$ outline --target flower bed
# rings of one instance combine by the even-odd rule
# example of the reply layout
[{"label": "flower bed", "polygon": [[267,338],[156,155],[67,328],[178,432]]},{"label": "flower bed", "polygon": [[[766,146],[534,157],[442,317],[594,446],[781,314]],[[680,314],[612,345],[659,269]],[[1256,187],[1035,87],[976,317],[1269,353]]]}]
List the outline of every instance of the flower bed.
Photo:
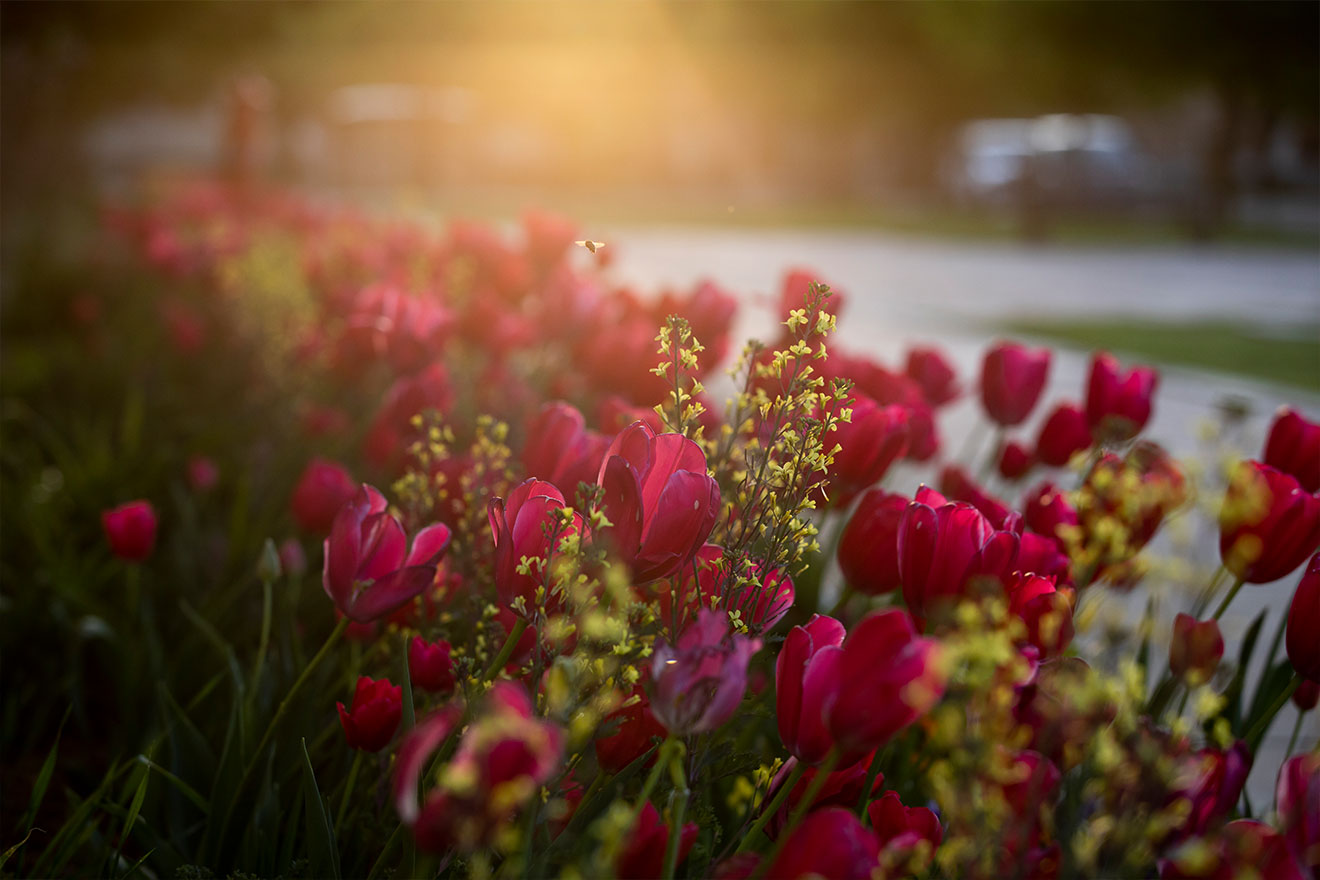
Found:
[{"label": "flower bed", "polygon": [[[1036,437],[1006,438],[1040,407],[1052,352],[1001,341],[987,351],[980,376],[960,378],[936,348],[912,348],[901,371],[829,344],[847,298],[804,272],[789,275],[779,298],[780,336],[731,358],[724,402],[704,388],[729,358],[737,298],[711,284],[648,298],[609,283],[610,245],[585,241],[567,220],[529,213],[516,239],[464,222],[440,231],[284,197],[197,186],[105,218],[110,233],[87,270],[105,289],[65,284],[56,295],[75,354],[51,362],[10,401],[22,434],[8,475],[27,492],[9,567],[36,573],[13,594],[6,639],[38,686],[6,687],[6,718],[32,718],[32,736],[6,735],[29,763],[10,862],[19,873],[169,876],[992,877],[1308,875],[1320,864],[1320,758],[1313,739],[1280,767],[1275,804],[1251,804],[1242,793],[1252,758],[1284,703],[1314,708],[1320,675],[1320,427],[1292,410],[1278,414],[1261,457],[1199,476],[1142,435],[1157,400],[1158,373],[1097,353],[1080,400],[1054,402]],[[1112,591],[1149,590],[1158,578],[1142,550],[1172,517],[1197,517],[1197,493],[1214,498],[1221,553],[1222,567],[1190,590],[1171,633],[1131,632],[1119,652],[1092,632],[1096,609]],[[1228,658],[1217,622],[1238,591],[1275,581],[1280,619],[1272,640],[1256,625]],[[976,394],[996,439],[987,462],[956,462],[939,427],[941,409]],[[98,397],[40,400],[89,358]],[[894,485],[896,463],[929,470],[929,484]],[[70,646],[68,660],[41,665],[42,638]]]}]

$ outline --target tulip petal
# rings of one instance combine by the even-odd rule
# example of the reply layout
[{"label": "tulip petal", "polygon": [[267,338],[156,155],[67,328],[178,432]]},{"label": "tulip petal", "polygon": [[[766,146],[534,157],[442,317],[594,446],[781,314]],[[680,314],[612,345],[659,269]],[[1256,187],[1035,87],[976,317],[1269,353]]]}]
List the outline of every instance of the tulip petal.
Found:
[{"label": "tulip petal", "polygon": [[437,523],[422,529],[414,537],[411,549],[405,561],[405,566],[426,565],[435,565],[447,550],[451,539],[450,529],[445,524]]},{"label": "tulip petal", "polygon": [[600,507],[612,525],[606,533],[608,542],[631,564],[640,543],[644,523],[640,498],[641,492],[636,472],[631,464],[623,456],[610,456],[604,463],[600,480],[604,492]]},{"label": "tulip petal", "polygon": [[407,535],[397,519],[385,512],[370,514],[362,524],[362,541],[361,556],[355,577],[359,580],[373,580],[397,569],[403,564],[407,549]]},{"label": "tulip petal", "polygon": [[682,470],[673,473],[668,480],[652,514],[648,519],[637,556],[635,576],[638,581],[646,581],[667,575],[692,558],[708,537],[718,515],[719,503],[719,487],[703,470],[699,473]]},{"label": "tulip petal", "polygon": [[396,810],[404,824],[410,825],[415,822],[419,813],[417,790],[423,770],[432,754],[448,736],[461,715],[461,710],[456,706],[450,705],[420,721],[404,738],[399,747],[393,778],[393,793]]},{"label": "tulip petal", "polygon": [[369,623],[393,612],[423,592],[434,582],[437,568],[433,565],[423,565],[402,568],[389,572],[353,597],[342,609],[349,618],[360,623]]}]

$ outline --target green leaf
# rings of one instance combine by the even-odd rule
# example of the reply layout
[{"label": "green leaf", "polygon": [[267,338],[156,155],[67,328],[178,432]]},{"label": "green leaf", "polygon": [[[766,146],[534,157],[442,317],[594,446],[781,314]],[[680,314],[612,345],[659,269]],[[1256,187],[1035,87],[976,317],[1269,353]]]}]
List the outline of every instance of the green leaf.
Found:
[{"label": "green leaf", "polygon": [[167,781],[174,785],[179,792],[200,809],[203,813],[207,813],[209,809],[209,804],[203,796],[177,776],[144,755],[139,754],[136,759],[158,773]]},{"label": "green leaf", "polygon": [[1234,675],[1225,693],[1226,704],[1222,714],[1228,719],[1232,729],[1237,731],[1240,727],[1242,712],[1242,701],[1246,671],[1251,660],[1268,609],[1262,609],[1245,633],[1239,654],[1238,665]]},{"label": "green leaf", "polygon": [[0,854],[0,871],[4,866],[21,847],[26,844],[28,840],[35,831],[41,829],[29,828],[23,839]]},{"label": "green leaf", "polygon": [[403,667],[402,674],[402,728],[401,733],[406,733],[415,726],[415,712],[413,691],[411,685],[411,679],[408,656],[408,645],[409,637],[405,634],[403,648],[401,654]]},{"label": "green leaf", "polygon": [[70,705],[66,710],[60,723],[54,743],[39,772],[32,792],[28,809],[21,824],[30,832],[49,785],[56,764],[58,750],[63,728],[69,716],[72,706]]},{"label": "green leaf", "polygon": [[143,764],[140,781],[130,805],[128,813],[120,839],[120,849],[133,830],[140,812],[145,796],[150,776],[151,764],[150,760],[139,756]]},{"label": "green leaf", "polygon": [[326,806],[320,794],[306,745],[306,740],[302,737],[304,803],[306,810],[306,828],[311,865],[314,875],[339,879],[340,873],[333,832],[327,815]]}]

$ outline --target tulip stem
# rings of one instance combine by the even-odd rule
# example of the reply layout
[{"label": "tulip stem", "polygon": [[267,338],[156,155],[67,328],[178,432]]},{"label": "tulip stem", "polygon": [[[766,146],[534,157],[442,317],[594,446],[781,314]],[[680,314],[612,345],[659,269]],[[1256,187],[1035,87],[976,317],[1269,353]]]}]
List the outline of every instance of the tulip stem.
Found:
[{"label": "tulip stem", "polygon": [[261,630],[258,649],[252,672],[249,697],[249,709],[254,702],[260,687],[260,682],[264,669],[269,643],[272,613],[272,581],[263,578],[262,582],[263,590],[263,612]]},{"label": "tulip stem", "polygon": [[768,822],[781,807],[807,770],[809,765],[799,761],[795,765],[790,774],[768,805],[764,805],[759,816],[744,837],[737,850],[739,854],[749,850],[759,842],[759,836]]},{"label": "tulip stem", "polygon": [[681,740],[671,734],[661,745],[656,754],[656,762],[644,783],[643,787],[625,829],[625,833],[629,833],[638,820],[656,785],[660,776],[667,768],[675,747],[682,748]]},{"label": "tulip stem", "polygon": [[1301,682],[1300,676],[1294,674],[1289,684],[1266,710],[1243,738],[1254,753],[1277,714],[1290,698]]},{"label": "tulip stem", "polygon": [[290,706],[310,677],[331,649],[339,640],[350,622],[348,616],[342,616],[317,653],[306,665],[279,705],[256,748],[253,750],[220,825],[218,841],[221,847],[225,846],[226,836],[235,808],[253,779],[258,766],[263,763],[262,757]]},{"label": "tulip stem", "polygon": [[1287,748],[1284,753],[1285,758],[1292,755],[1298,739],[1305,714],[1305,710],[1299,708],[1297,717]]},{"label": "tulip stem", "polygon": [[496,657],[483,675],[483,681],[494,681],[511,657],[518,642],[529,625],[525,618],[518,618]]},{"label": "tulip stem", "polygon": [[344,789],[339,810],[333,828],[337,833],[342,834],[347,816],[348,807],[351,800],[351,796],[360,767],[363,761],[364,751],[355,748],[353,759]]},{"label": "tulip stem", "polygon": [[837,745],[830,750],[823,762],[816,768],[816,772],[803,795],[791,812],[788,822],[780,831],[773,846],[763,859],[754,878],[764,877],[772,866],[799,823],[810,809],[838,762],[840,754]]},{"label": "tulip stem", "polygon": [[673,808],[671,812],[669,834],[663,866],[663,880],[673,880],[680,850],[684,817],[690,794],[682,752],[675,751],[669,762],[671,777],[675,787],[672,796]]},{"label": "tulip stem", "polygon": [[863,789],[856,808],[859,818],[865,819],[865,812],[875,780],[879,773],[880,766],[885,758],[885,752],[878,748],[868,770]]},{"label": "tulip stem", "polygon": [[1238,578],[1228,593],[1212,615],[1213,620],[1218,621],[1222,615],[1243,585],[1244,581],[1240,578]]}]

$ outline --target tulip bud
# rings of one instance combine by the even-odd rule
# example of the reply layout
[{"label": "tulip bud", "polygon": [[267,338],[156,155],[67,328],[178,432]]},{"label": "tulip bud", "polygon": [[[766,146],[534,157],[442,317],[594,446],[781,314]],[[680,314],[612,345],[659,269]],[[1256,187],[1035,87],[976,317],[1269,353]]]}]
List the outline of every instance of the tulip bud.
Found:
[{"label": "tulip bud", "polygon": [[451,647],[445,639],[430,644],[418,635],[409,641],[408,654],[408,662],[412,683],[423,690],[444,694],[453,690],[456,683],[455,667],[450,655]]},{"label": "tulip bud", "polygon": [[340,464],[318,457],[312,459],[304,470],[295,487],[290,501],[292,514],[297,525],[305,531],[317,534],[324,534],[328,532],[338,512],[357,492],[358,486],[349,472]]},{"label": "tulip bud", "polygon": [[282,576],[282,568],[279,554],[272,539],[266,538],[257,565],[257,574],[259,579],[265,583],[269,584],[274,582]]},{"label": "tulip bud", "polygon": [[1306,679],[1302,679],[1293,693],[1291,702],[1302,712],[1311,711],[1320,701],[1320,683]]},{"label": "tulip bud", "polygon": [[906,375],[919,385],[926,401],[931,407],[938,407],[957,399],[959,392],[955,371],[938,349],[927,347],[915,347],[909,350],[906,365]]},{"label": "tulip bud", "polygon": [[300,577],[307,571],[307,562],[306,555],[300,542],[295,538],[290,537],[281,542],[278,549],[279,558],[283,572],[294,578]]},{"label": "tulip bud", "polygon": [[895,461],[907,452],[909,439],[908,410],[900,405],[881,406],[869,398],[857,396],[853,404],[851,422],[836,424],[822,439],[825,449],[832,449],[836,444],[840,447],[829,470],[828,483],[825,488],[826,496],[817,499],[818,503],[837,508],[846,508],[857,494],[881,480]]},{"label": "tulip bud", "polygon": [[1263,462],[1293,476],[1306,491],[1314,493],[1320,491],[1320,423],[1310,422],[1294,410],[1284,407],[1277,413],[1269,433],[1264,452]]},{"label": "tulip bud", "polygon": [[1298,674],[1311,683],[1320,683],[1320,552],[1312,557],[1297,587],[1289,611],[1286,634],[1286,648],[1288,656]]},{"label": "tulip bud", "polygon": [[1097,352],[1092,359],[1086,408],[1087,420],[1095,436],[1113,442],[1123,442],[1136,436],[1147,423],[1151,415],[1152,397],[1158,382],[1158,373],[1150,367],[1134,367],[1124,378],[1116,359],[1107,352]]},{"label": "tulip bud", "polygon": [[358,678],[351,709],[346,711],[343,702],[337,704],[347,744],[351,748],[369,752],[378,752],[390,742],[400,723],[402,715],[402,687],[391,685],[388,679],[374,680],[366,676]]},{"label": "tulip bud", "polygon": [[823,706],[833,698],[839,685],[838,672],[846,630],[842,623],[830,617],[815,614],[806,625],[794,627],[789,633],[776,661],[776,711],[781,739],[788,751],[804,763],[817,764],[823,761],[834,743],[823,720]]},{"label": "tulip bud", "polygon": [[1033,453],[1019,442],[1015,441],[1009,441],[1004,446],[999,457],[998,466],[999,473],[1007,480],[1020,480],[1031,468],[1035,460]]},{"label": "tulip bud", "polygon": [[213,460],[203,455],[194,455],[189,458],[187,465],[187,476],[190,487],[196,492],[203,493],[213,489],[219,478],[219,472],[218,468]]},{"label": "tulip bud", "polygon": [[1052,354],[1048,348],[1032,350],[1016,343],[1002,342],[989,350],[984,357],[981,378],[981,396],[984,409],[991,420],[1001,426],[1011,427],[1024,421],[1037,403],[1047,378]]},{"label": "tulip bud", "polygon": [[157,528],[157,519],[153,506],[146,500],[136,500],[103,512],[101,516],[103,529],[112,552],[116,556],[127,561],[138,562],[146,560],[151,554],[155,543]]},{"label": "tulip bud", "polygon": [[897,542],[900,522],[910,499],[878,489],[873,489],[865,493],[846,526],[839,542],[838,561],[848,587],[864,594],[874,596],[891,592],[901,586]]},{"label": "tulip bud", "polygon": [[1055,467],[1065,467],[1074,455],[1091,447],[1092,437],[1086,414],[1073,403],[1061,403],[1051,413],[1041,427],[1036,444],[1036,457],[1044,464]]},{"label": "tulip bud", "polygon": [[1224,642],[1217,623],[1214,619],[1199,622],[1188,614],[1180,613],[1174,619],[1169,661],[1171,673],[1185,680],[1189,686],[1198,686],[1208,681],[1218,666],[1224,652]]}]

